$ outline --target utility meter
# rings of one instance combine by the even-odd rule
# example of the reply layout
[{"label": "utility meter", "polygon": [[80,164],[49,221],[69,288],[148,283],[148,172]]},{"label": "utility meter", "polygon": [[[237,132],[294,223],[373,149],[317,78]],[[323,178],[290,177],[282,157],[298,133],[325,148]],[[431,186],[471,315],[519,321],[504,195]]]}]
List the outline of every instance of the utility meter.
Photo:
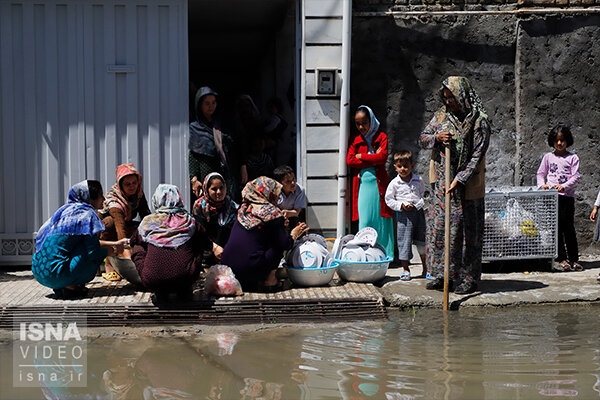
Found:
[{"label": "utility meter", "polygon": [[336,89],[336,69],[329,69],[327,70],[317,70],[317,95],[335,95]]}]

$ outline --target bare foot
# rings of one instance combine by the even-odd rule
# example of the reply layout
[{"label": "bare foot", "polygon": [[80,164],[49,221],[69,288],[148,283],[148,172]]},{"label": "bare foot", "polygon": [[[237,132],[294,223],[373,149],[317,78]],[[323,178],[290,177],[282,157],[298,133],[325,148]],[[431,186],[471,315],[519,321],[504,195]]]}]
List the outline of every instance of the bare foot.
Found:
[{"label": "bare foot", "polygon": [[264,282],[264,285],[267,286],[272,286],[277,285],[278,281],[276,275],[276,270],[271,270],[273,271],[270,271],[267,277]]},{"label": "bare foot", "polygon": [[105,264],[105,271],[107,274],[116,271],[114,270],[107,257]]}]

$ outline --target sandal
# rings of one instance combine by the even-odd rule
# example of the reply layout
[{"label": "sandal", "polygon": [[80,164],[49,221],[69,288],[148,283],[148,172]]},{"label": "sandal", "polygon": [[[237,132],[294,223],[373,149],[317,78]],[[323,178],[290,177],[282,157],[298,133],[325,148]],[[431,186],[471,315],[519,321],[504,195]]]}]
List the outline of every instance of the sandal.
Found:
[{"label": "sandal", "polygon": [[411,279],[410,271],[408,271],[404,270],[401,274],[400,276],[400,280],[405,281],[410,281]]},{"label": "sandal", "polygon": [[571,270],[574,271],[583,271],[584,269],[582,265],[576,261],[571,264]]},{"label": "sandal", "polygon": [[572,270],[571,267],[571,266],[567,260],[564,260],[557,264],[555,263],[553,263],[552,267],[552,271],[555,272],[567,272]]},{"label": "sandal", "polygon": [[119,281],[122,279],[120,275],[117,272],[113,271],[111,272],[106,272],[102,274],[102,276],[105,280],[110,281]]},{"label": "sandal", "polygon": [[433,280],[437,279],[428,272],[427,273],[425,276],[425,279],[428,280]]}]

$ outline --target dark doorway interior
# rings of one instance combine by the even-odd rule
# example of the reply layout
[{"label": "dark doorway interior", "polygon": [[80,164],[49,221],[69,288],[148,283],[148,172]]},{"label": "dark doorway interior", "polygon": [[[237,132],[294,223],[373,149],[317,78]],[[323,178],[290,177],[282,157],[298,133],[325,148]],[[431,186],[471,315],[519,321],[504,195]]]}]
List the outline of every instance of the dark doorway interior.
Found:
[{"label": "dark doorway interior", "polygon": [[280,97],[286,104],[287,112],[294,99],[293,95],[295,66],[295,2],[290,0],[189,0],[189,74],[191,82],[197,87],[208,85],[220,93],[220,102],[228,108],[238,94],[249,94],[254,100],[258,108],[262,111],[267,100],[274,96]]}]

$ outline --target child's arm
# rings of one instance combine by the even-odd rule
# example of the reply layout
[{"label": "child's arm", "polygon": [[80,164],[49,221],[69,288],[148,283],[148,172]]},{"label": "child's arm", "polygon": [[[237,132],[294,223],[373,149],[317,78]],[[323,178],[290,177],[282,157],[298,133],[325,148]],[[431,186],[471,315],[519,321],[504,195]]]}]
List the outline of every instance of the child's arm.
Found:
[{"label": "child's arm", "polygon": [[397,193],[396,183],[398,178],[396,176],[388,185],[385,195],[384,199],[386,203],[391,210],[397,211],[401,211],[403,203],[404,202],[396,200],[396,191]]},{"label": "child's arm", "polygon": [[286,218],[298,217],[300,213],[302,210],[302,208],[295,208],[297,209],[287,210],[282,210],[282,212]]},{"label": "child's arm", "polygon": [[600,191],[599,191],[595,202],[593,210],[590,216],[590,220],[595,221],[596,221],[597,216],[599,208],[600,208]]},{"label": "child's arm", "polygon": [[361,160],[372,165],[369,166],[384,165],[387,160],[388,156],[388,142],[386,134],[381,134],[382,138],[374,154],[361,154]]},{"label": "child's arm", "polygon": [[579,165],[580,164],[578,156],[574,155],[572,159],[571,168],[571,175],[567,181],[561,185],[563,189],[563,191],[569,191],[575,187],[575,186],[578,182],[580,178]]},{"label": "child's arm", "polygon": [[416,209],[423,209],[424,205],[424,201],[425,185],[423,181],[419,179],[418,183],[419,182],[417,186],[417,194],[419,198],[419,199],[414,205]]},{"label": "child's arm", "polygon": [[536,174],[537,186],[542,188],[543,189],[548,189],[548,185],[547,187],[545,180],[548,170],[548,154],[545,154],[543,157],[537,172]]},{"label": "child's arm", "polygon": [[[352,143],[349,148],[347,154],[347,164],[351,167],[359,169],[368,167],[372,166],[370,164],[365,162],[361,159],[356,158],[357,153],[356,152],[357,147],[356,143]],[[362,152],[361,154],[360,152],[361,156],[362,158]]]}]

